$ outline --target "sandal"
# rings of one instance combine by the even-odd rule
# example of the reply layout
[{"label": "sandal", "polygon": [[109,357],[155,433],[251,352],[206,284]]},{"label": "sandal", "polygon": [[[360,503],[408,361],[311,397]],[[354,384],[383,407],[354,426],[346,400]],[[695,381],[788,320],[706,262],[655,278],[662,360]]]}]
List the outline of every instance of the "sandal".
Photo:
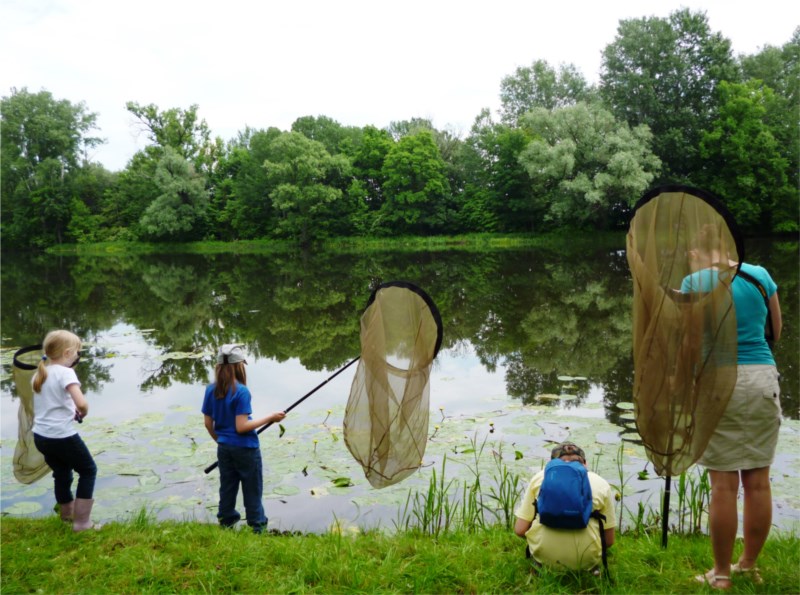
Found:
[{"label": "sandal", "polygon": [[[714,568],[704,574],[695,576],[695,580],[700,583],[706,584],[713,589],[724,590],[730,589],[732,585],[730,576],[720,575],[714,574]],[[718,584],[722,581],[727,581],[727,584]]]},{"label": "sandal", "polygon": [[754,566],[749,568],[742,568],[738,562],[731,566],[731,573],[736,574],[743,575],[749,577],[751,581],[755,584],[763,584],[763,579],[760,574],[758,568]]}]

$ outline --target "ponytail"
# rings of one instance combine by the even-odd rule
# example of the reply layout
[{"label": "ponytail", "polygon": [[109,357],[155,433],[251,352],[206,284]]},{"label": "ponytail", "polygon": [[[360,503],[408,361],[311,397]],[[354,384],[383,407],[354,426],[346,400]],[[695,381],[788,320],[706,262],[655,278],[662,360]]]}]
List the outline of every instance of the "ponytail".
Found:
[{"label": "ponytail", "polygon": [[41,388],[48,376],[47,371],[47,367],[45,363],[45,356],[38,362],[37,370],[33,378],[33,390],[37,393],[41,393]]},{"label": "ponytail", "polygon": [[228,392],[235,389],[237,382],[246,385],[246,371],[244,362],[238,362],[229,364],[217,364],[215,371],[216,383],[214,393],[216,399],[224,399]]}]

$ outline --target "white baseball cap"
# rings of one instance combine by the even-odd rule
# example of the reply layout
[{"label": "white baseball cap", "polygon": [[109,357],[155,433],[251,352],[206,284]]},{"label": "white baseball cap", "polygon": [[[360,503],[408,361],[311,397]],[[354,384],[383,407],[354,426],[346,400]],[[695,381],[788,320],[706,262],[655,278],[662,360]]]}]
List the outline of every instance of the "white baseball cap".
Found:
[{"label": "white baseball cap", "polygon": [[230,364],[242,362],[247,363],[243,349],[244,345],[234,344],[226,344],[220,347],[217,357],[217,364]]}]

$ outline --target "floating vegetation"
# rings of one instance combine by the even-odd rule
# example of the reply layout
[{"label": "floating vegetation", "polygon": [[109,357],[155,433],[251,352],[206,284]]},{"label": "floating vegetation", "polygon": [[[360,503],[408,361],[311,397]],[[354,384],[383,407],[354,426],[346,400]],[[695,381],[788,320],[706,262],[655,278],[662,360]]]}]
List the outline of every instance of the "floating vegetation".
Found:
[{"label": "floating vegetation", "polygon": [[633,410],[635,405],[631,402],[618,402],[616,405],[617,408],[623,410]]},{"label": "floating vegetation", "polygon": [[[545,402],[529,405],[514,403],[500,409],[476,414],[444,416],[444,409],[436,407],[425,456],[425,467],[399,484],[380,490],[371,489],[359,465],[353,460],[341,438],[341,426],[319,424],[328,414],[327,407],[285,420],[260,434],[264,465],[264,495],[277,506],[287,503],[287,508],[272,508],[268,514],[276,522],[281,522],[283,510],[298,514],[292,505],[307,506],[307,500],[343,497],[330,504],[331,513],[346,519],[367,509],[376,521],[392,518],[407,501],[408,490],[426,491],[433,471],[440,468],[446,454],[448,480],[473,481],[470,465],[475,461],[474,437],[487,440],[485,461],[479,467],[486,476],[499,460],[509,471],[526,481],[547,462],[553,444],[569,439],[583,446],[593,470],[610,479],[618,474],[615,452],[620,448],[621,464],[626,476],[636,480],[647,461],[643,446],[621,441],[623,429],[602,417],[589,419],[575,415],[572,409],[555,409]],[[99,473],[95,493],[98,521],[121,517],[144,506],[156,509],[161,518],[188,518],[215,523],[219,481],[217,473],[204,474],[202,470],[216,459],[216,445],[208,436],[193,407],[169,407],[169,423],[165,414],[153,411],[118,423],[90,417],[80,430],[97,461]],[[14,481],[10,456],[2,458],[3,514],[26,515],[52,514],[52,480],[44,479],[34,486],[24,486]],[[780,437],[781,469],[790,471],[775,474],[772,494],[795,507],[800,507],[794,494],[800,493],[800,472],[791,471],[800,457],[800,422],[784,419]],[[646,487],[641,494],[625,491],[626,507],[662,486]],[[333,407],[328,422],[344,408]],[[630,409],[633,405],[625,402],[619,409]],[[279,439],[281,425],[285,426],[285,435]],[[502,432],[489,432],[502,424]]]},{"label": "floating vegetation", "polygon": [[37,513],[43,508],[41,504],[37,502],[25,501],[20,502],[16,502],[4,510],[4,514],[15,515],[24,515]]}]

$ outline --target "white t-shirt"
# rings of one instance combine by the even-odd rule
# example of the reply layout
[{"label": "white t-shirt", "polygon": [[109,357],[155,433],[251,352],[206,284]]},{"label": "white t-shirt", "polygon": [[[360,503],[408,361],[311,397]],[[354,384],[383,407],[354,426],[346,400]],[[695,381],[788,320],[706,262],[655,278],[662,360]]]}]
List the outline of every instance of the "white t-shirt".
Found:
[{"label": "white t-shirt", "polygon": [[49,364],[47,368],[47,377],[39,393],[33,392],[34,420],[32,431],[36,434],[49,438],[66,438],[77,433],[74,424],[74,419],[76,408],[74,401],[66,389],[70,384],[80,384],[75,371],[71,368],[56,364]]}]

